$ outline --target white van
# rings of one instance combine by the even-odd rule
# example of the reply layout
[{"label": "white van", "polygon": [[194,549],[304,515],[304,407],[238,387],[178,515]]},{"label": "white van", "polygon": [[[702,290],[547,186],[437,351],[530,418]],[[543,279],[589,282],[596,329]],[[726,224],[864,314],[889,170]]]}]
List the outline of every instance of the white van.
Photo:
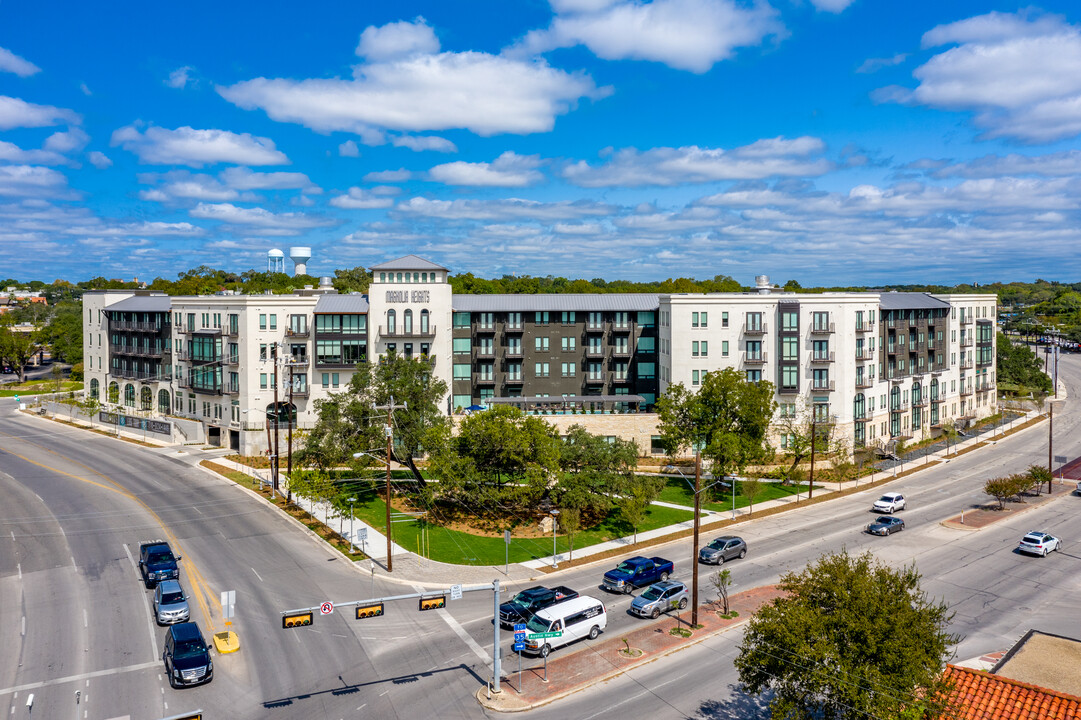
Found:
[{"label": "white van", "polygon": [[607,627],[607,613],[602,601],[586,596],[581,597],[561,602],[539,611],[527,623],[527,634],[541,633],[560,632],[560,636],[525,640],[525,652],[547,657],[551,650],[586,637],[594,640]]}]

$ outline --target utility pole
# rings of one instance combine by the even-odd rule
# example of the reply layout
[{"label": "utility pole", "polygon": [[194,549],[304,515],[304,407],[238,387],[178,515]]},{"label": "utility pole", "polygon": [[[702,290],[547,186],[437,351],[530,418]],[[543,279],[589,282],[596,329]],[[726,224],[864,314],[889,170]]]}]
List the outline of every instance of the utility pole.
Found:
[{"label": "utility pole", "polygon": [[278,470],[279,442],[279,432],[278,432],[280,417],[279,397],[277,380],[278,358],[278,346],[276,342],[271,344],[272,362],[272,374],[274,390],[274,443],[271,469],[272,479],[272,487],[275,493],[279,488]]},{"label": "utility pole", "polygon": [[376,409],[388,409],[387,422],[385,427],[386,441],[386,483],[385,494],[386,518],[387,564],[387,573],[392,572],[392,549],[391,526],[391,460],[393,448],[393,415],[395,408],[407,409],[407,404],[395,405],[393,396],[391,396],[388,406],[376,406]]},{"label": "utility pole", "polygon": [[698,570],[699,548],[700,510],[701,473],[700,450],[696,449],[695,462],[694,509],[693,532],[692,563],[692,610],[691,624],[692,628],[697,627],[698,623],[699,587],[699,574]]},{"label": "utility pole", "polygon": [[1048,471],[1049,471],[1047,492],[1050,494],[1052,490],[1051,485],[1051,480],[1053,476],[1053,409],[1054,405],[1050,402],[1048,403],[1049,413],[1048,453]]},{"label": "utility pole", "polygon": [[817,405],[812,404],[812,412],[811,435],[810,441],[811,443],[811,452],[809,478],[808,495],[808,500],[812,499],[813,493],[814,467],[815,465],[815,451],[816,439]]},{"label": "utility pole", "polygon": [[[287,474],[290,484],[287,494],[286,504],[291,502],[292,459],[291,456],[292,446],[293,412],[294,365],[290,361],[289,370],[289,391],[288,424],[287,447]],[[290,360],[294,359],[290,356]]]}]

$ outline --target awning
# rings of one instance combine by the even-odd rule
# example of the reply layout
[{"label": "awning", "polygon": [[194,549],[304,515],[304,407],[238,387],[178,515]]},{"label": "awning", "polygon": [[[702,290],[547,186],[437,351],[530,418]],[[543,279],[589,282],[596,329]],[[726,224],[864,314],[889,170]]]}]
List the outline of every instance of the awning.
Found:
[{"label": "awning", "polygon": [[557,405],[576,403],[601,402],[621,402],[642,403],[646,399],[640,395],[627,395],[602,395],[566,396],[531,396],[487,398],[483,402],[494,404],[534,404]]}]

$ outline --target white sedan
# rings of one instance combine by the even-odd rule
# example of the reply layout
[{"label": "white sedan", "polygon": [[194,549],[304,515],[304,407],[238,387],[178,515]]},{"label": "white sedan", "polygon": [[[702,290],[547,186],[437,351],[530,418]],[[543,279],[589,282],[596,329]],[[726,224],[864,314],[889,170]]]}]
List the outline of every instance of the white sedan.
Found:
[{"label": "white sedan", "polygon": [[905,509],[906,505],[906,501],[904,497],[901,493],[887,493],[874,502],[872,510],[879,512],[892,513],[896,511]]},{"label": "white sedan", "polygon": [[1021,540],[1017,549],[1021,552],[1037,555],[1045,558],[1051,551],[1057,551],[1061,549],[1061,541],[1060,539],[1045,532],[1039,531],[1035,531],[1027,533]]}]

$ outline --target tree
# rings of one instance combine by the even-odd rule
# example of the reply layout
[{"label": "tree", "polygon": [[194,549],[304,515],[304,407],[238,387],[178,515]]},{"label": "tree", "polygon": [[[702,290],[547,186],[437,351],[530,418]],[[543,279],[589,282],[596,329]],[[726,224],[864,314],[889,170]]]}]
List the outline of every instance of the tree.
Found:
[{"label": "tree", "polygon": [[574,507],[563,508],[559,516],[561,528],[568,540],[570,553],[568,558],[573,561],[574,536],[581,528],[581,513],[579,509]]},{"label": "tree", "polygon": [[812,450],[812,444],[817,457],[837,455],[842,446],[835,436],[833,423],[820,418],[816,423],[812,421],[813,408],[806,408],[801,413],[785,415],[777,425],[778,432],[788,439],[783,453],[791,461],[786,477],[786,482],[791,482],[790,474],[800,463],[810,457]]},{"label": "tree", "polygon": [[95,417],[101,408],[102,406],[98,398],[91,396],[88,392],[80,404],[80,408],[88,414],[90,418],[91,427],[93,427]]},{"label": "tree", "polygon": [[385,444],[386,410],[377,410],[375,406],[388,406],[392,399],[395,407],[393,423],[393,458],[409,468],[420,485],[426,483],[414,461],[423,451],[426,436],[434,428],[445,425],[449,422],[438,406],[447,393],[446,383],[432,374],[432,366],[428,361],[390,354],[376,363],[361,362],[346,389],[316,402],[319,417],[309,434],[304,449],[298,453],[299,461],[323,468],[351,463],[353,452],[381,449]]},{"label": "tree", "polygon": [[959,433],[953,420],[951,419],[945,421],[942,426],[942,435],[946,438],[947,444],[947,457],[950,453],[950,447],[952,442],[955,441]]},{"label": "tree", "polygon": [[572,507],[596,515],[610,509],[613,495],[618,487],[632,477],[637,467],[639,452],[637,444],[633,441],[617,438],[611,442],[605,437],[589,433],[583,426],[576,424],[569,428],[561,448],[560,465],[564,473],[556,490],[559,504],[564,507]]},{"label": "tree", "polygon": [[691,393],[680,383],[670,386],[666,395],[657,401],[661,442],[671,457],[683,450],[700,447],[703,457],[709,460],[714,476],[737,474],[750,464],[766,461],[772,457],[773,451],[766,441],[769,427],[776,406],[773,385],[768,381],[750,382],[739,372],[730,367],[720,371],[707,372],[697,393]]},{"label": "tree", "polygon": [[1024,344],[1015,345],[1003,333],[998,333],[996,345],[996,370],[998,382],[1018,386],[1018,393],[1026,394],[1031,391],[1053,392],[1053,383],[1050,377],[1044,372],[1042,360]]},{"label": "tree", "polygon": [[657,498],[664,487],[665,478],[656,476],[634,475],[625,482],[615,502],[624,521],[633,527],[634,537],[633,543],[637,543],[637,529],[644,519],[650,505]]},{"label": "tree", "polygon": [[731,571],[726,568],[717,571],[708,577],[718,596],[718,601],[722,606],[723,614],[727,616],[730,612],[729,597],[729,592],[731,585]]},{"label": "tree", "polygon": [[55,307],[38,334],[39,341],[50,347],[56,359],[72,365],[83,361],[83,324],[81,303],[65,302]]},{"label": "tree", "polygon": [[753,505],[756,497],[760,495],[764,489],[762,482],[756,478],[749,478],[741,482],[741,486],[742,494],[748,499],[751,514],[753,514]]},{"label": "tree", "polygon": [[989,479],[985,482],[984,489],[985,494],[989,495],[997,501],[999,510],[1004,509],[1007,500],[1015,495],[1017,490],[1017,484],[1012,478],[1007,477]]},{"label": "tree", "polygon": [[1051,470],[1041,465],[1033,465],[1028,468],[1028,473],[1033,480],[1033,484],[1037,487],[1037,493],[1041,484],[1046,483],[1047,487],[1047,492],[1051,493],[1051,485],[1053,478],[1053,474]]},{"label": "tree", "polygon": [[870,552],[853,558],[844,551],[824,557],[801,572],[784,574],[779,587],[786,593],[757,612],[747,627],[735,665],[746,691],[771,694],[770,709],[774,718],[893,718],[922,701],[928,704],[927,716],[937,717],[946,711],[946,685],[942,672],[959,637],[946,631],[952,616],[946,604],[933,601],[920,588],[921,577],[913,565],[899,570],[875,563]]},{"label": "tree", "polygon": [[25,381],[25,366],[37,350],[37,344],[30,333],[20,331],[15,329],[12,314],[0,316],[0,361],[11,366],[18,375],[20,384]]}]

